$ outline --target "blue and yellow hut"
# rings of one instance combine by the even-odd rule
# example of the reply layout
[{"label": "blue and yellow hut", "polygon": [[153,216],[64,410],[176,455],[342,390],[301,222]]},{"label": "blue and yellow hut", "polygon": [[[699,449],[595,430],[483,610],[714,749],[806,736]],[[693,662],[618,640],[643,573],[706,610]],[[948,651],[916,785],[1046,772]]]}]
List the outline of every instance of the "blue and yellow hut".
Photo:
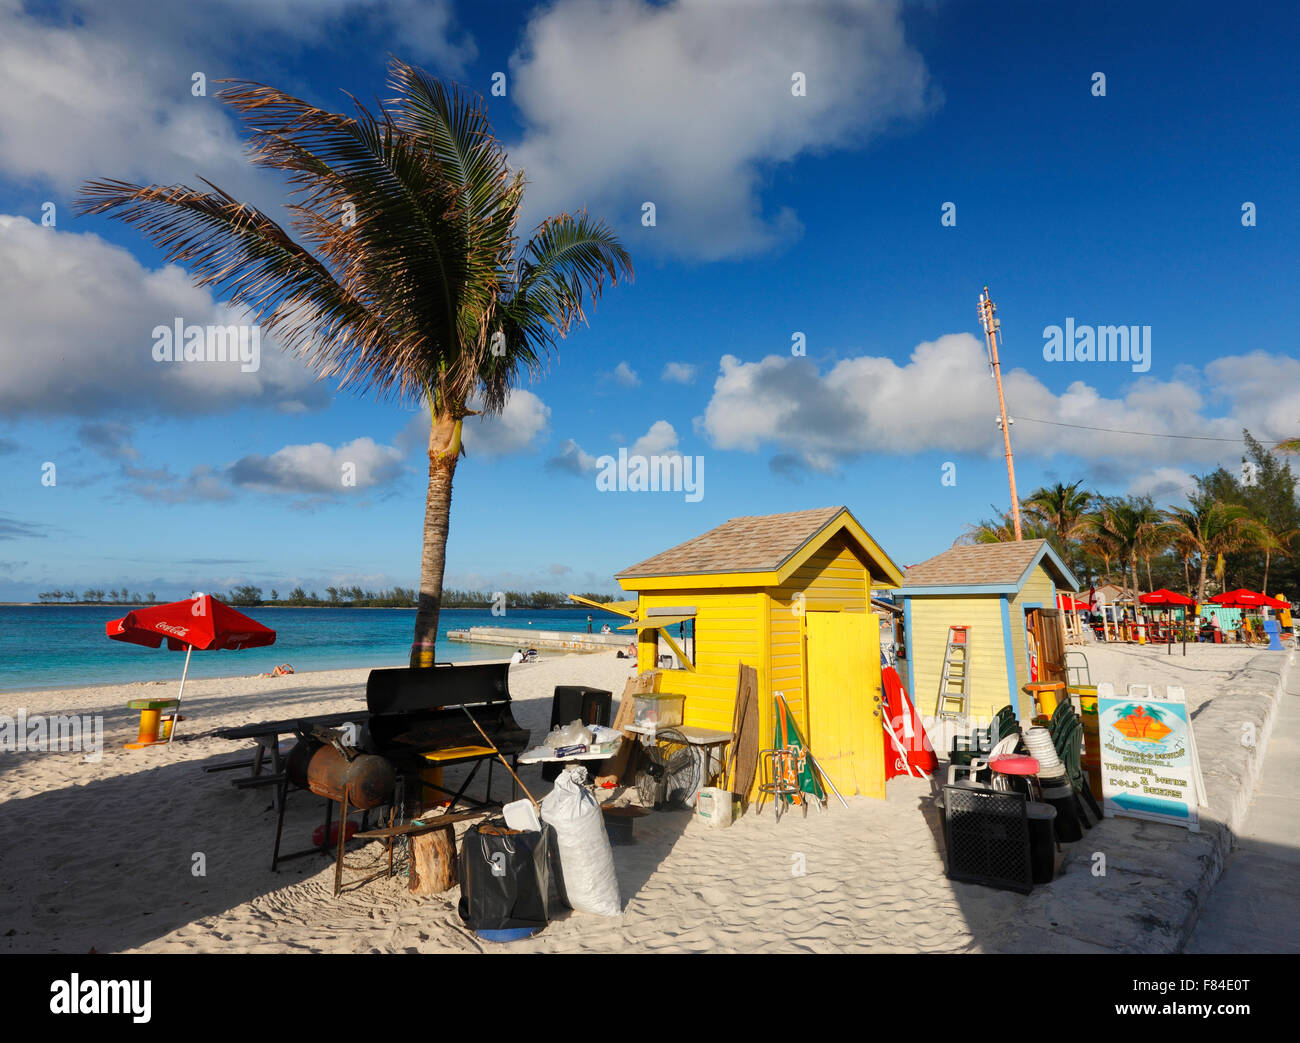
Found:
[{"label": "blue and yellow hut", "polygon": [[[1024,684],[1051,679],[1063,666],[1064,635],[1057,604],[1057,591],[1078,591],[1079,583],[1046,539],[956,546],[907,570],[895,596],[902,600],[906,637],[908,689],[920,713],[936,715],[939,689],[950,627],[967,626],[970,666],[970,715],[987,720],[1009,703],[1023,722],[1034,715],[1032,699],[1023,692]],[[1031,677],[1031,654],[1037,649],[1038,678]]]}]

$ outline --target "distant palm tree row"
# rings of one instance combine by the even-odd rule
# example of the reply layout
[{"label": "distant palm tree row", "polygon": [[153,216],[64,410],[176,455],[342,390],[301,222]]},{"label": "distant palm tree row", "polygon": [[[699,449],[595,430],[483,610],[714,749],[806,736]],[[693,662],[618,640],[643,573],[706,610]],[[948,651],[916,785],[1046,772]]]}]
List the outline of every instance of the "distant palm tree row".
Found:
[{"label": "distant palm tree row", "polygon": [[[374,591],[357,587],[326,587],[327,598],[321,598],[314,590],[310,593],[297,586],[282,598],[277,590],[271,589],[269,599],[264,597],[262,588],[252,585],[233,588],[224,599],[230,604],[242,607],[276,606],[303,607],[399,608],[418,607],[418,591],[413,588],[394,587],[390,590]],[[503,609],[545,609],[575,606],[565,593],[538,591],[527,592],[517,591],[492,592],[448,589],[443,592],[442,607],[452,609],[483,609],[497,607]],[[591,600],[612,601],[611,595],[590,593],[583,596]]]},{"label": "distant palm tree row", "polygon": [[42,603],[95,604],[156,604],[157,598],[155,593],[142,594],[138,592],[131,592],[125,587],[118,590],[105,590],[97,588],[86,589],[79,599],[74,590],[57,590],[38,593],[38,599]]},{"label": "distant palm tree row", "polygon": [[[1244,461],[1240,480],[1222,468],[1196,480],[1198,486],[1185,505],[1157,507],[1151,496],[1107,496],[1085,489],[1082,481],[1040,487],[1021,502],[1023,538],[1046,538],[1083,583],[1116,583],[1135,598],[1143,590],[1182,587],[1186,594],[1205,602],[1211,579],[1222,590],[1231,574],[1231,585],[1273,592],[1275,588],[1295,595],[1300,571],[1300,509],[1295,496],[1296,480],[1288,464],[1281,464],[1245,432],[1253,461]],[[1015,540],[1010,511],[968,527],[967,540],[978,544]],[[1281,576],[1275,566],[1285,563]]]}]

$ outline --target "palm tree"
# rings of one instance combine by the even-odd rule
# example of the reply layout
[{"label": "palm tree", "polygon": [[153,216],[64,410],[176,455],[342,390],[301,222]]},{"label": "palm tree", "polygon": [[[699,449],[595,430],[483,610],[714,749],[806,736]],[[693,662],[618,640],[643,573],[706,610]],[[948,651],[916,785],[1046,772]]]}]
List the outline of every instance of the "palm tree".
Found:
[{"label": "palm tree", "polygon": [[1055,547],[1063,556],[1067,565],[1072,565],[1072,543],[1083,533],[1085,513],[1094,496],[1091,492],[1079,490],[1083,482],[1079,480],[1067,485],[1058,481],[1053,487],[1042,487],[1031,494],[1025,502],[1027,513],[1053,530]]},{"label": "palm tree", "polygon": [[453,478],[462,449],[462,427],[467,416],[500,413],[521,374],[537,375],[556,344],[609,283],[633,276],[630,257],[610,228],[584,212],[545,220],[521,249],[515,232],[525,185],[522,172],[511,173],[481,102],[393,58],[388,85],[397,95],[371,112],[355,101],[354,117],[322,110],[268,86],[233,80],[218,95],[241,115],[252,136],[252,162],[288,174],[291,222],[302,244],[264,214],[205,181],[209,191],[182,186],[140,186],[108,179],[88,182],[77,205],[84,213],[107,214],[136,225],[164,251],[167,262],[189,265],[195,283],[229,295],[230,306],[247,309],[266,332],[342,386],[429,407],[428,475],[419,595],[410,665],[432,666],[441,600]]},{"label": "palm tree", "polygon": [[1200,603],[1205,600],[1209,559],[1238,549],[1247,537],[1249,530],[1246,508],[1235,504],[1228,504],[1205,495],[1195,495],[1189,498],[1190,507],[1170,507],[1166,511],[1175,542],[1195,553],[1199,560],[1199,576],[1196,598]]},{"label": "palm tree", "polygon": [[1131,565],[1133,603],[1137,605],[1138,591],[1137,560],[1139,543],[1141,539],[1144,525],[1143,516],[1134,501],[1113,498],[1105,501],[1097,514],[1095,523],[1110,541],[1121,564],[1121,587],[1126,588]]},{"label": "palm tree", "polygon": [[[1001,512],[995,507],[991,507],[998,515],[992,519],[984,519],[972,525],[968,525],[965,533],[958,542],[982,544],[1006,542],[1014,542],[1016,538],[1013,519],[1010,509]],[[1052,535],[1052,530],[1043,522],[1030,518],[1022,519],[1022,536],[1023,540],[1046,539]]]},{"label": "palm tree", "polygon": [[[1136,554],[1142,557],[1145,562],[1148,580],[1148,591],[1154,589],[1151,568],[1151,557],[1164,553],[1171,544],[1171,531],[1161,512],[1155,507],[1150,497],[1140,497],[1133,503],[1138,527],[1138,532],[1135,548]],[[1134,572],[1136,581],[1136,560],[1134,560]]]},{"label": "palm tree", "polygon": [[1189,562],[1192,557],[1199,553],[1195,542],[1181,525],[1168,520],[1168,514],[1166,514],[1168,529],[1168,537],[1172,542],[1172,546],[1181,560],[1184,572],[1185,586],[1185,593],[1188,597],[1192,597],[1193,593],[1189,570]]},{"label": "palm tree", "polygon": [[1268,593],[1268,577],[1272,555],[1286,556],[1290,554],[1292,544],[1300,534],[1300,529],[1282,530],[1266,520],[1254,520],[1249,524],[1245,542],[1247,546],[1264,552],[1265,560],[1261,592]]},{"label": "palm tree", "polygon": [[1117,544],[1098,522],[1098,514],[1085,515],[1083,531],[1081,535],[1080,548],[1083,553],[1095,559],[1100,559],[1103,565],[1102,582],[1111,582],[1111,563],[1117,554]]}]

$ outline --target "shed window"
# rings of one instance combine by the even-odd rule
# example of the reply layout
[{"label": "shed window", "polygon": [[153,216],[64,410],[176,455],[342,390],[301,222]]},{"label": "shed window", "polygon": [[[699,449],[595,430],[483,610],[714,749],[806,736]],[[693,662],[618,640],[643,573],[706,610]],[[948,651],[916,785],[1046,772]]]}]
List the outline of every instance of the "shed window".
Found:
[{"label": "shed window", "polygon": [[679,614],[671,616],[651,616],[628,625],[621,629],[636,629],[641,642],[653,642],[655,667],[659,669],[682,670],[694,671],[695,665],[695,642],[696,620],[694,615]]},{"label": "shed window", "polygon": [[656,644],[655,665],[661,669],[687,669],[686,665],[678,661],[679,657],[664,637],[665,633],[670,637],[684,654],[691,669],[695,666],[696,619],[691,617],[652,631]]}]

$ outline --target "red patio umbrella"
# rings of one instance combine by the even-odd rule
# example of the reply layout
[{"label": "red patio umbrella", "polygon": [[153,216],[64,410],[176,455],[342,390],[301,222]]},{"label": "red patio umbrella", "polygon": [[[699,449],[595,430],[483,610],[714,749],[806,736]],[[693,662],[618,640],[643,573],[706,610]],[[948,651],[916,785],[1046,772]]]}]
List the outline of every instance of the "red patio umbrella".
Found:
[{"label": "red patio umbrella", "polygon": [[1241,588],[1222,593],[1211,598],[1211,602],[1227,607],[1250,608],[1258,608],[1265,607],[1277,610],[1290,609],[1289,603],[1266,595]]},{"label": "red patio umbrella", "polygon": [[1196,604],[1195,600],[1167,589],[1162,588],[1140,596],[1141,604],[1191,607]]},{"label": "red patio umbrella", "polygon": [[[185,648],[187,653],[177,700],[177,714],[193,650],[237,649],[272,645],[276,639],[276,632],[206,594],[197,594],[186,600],[136,610],[106,624],[106,634],[112,639],[157,648],[166,640],[169,649],[175,651]],[[177,728],[173,725],[168,741],[173,739]]]},{"label": "red patio umbrella", "polygon": [[1061,593],[1057,595],[1059,608],[1063,611],[1088,611],[1090,607],[1089,603],[1076,598],[1066,593]]}]

